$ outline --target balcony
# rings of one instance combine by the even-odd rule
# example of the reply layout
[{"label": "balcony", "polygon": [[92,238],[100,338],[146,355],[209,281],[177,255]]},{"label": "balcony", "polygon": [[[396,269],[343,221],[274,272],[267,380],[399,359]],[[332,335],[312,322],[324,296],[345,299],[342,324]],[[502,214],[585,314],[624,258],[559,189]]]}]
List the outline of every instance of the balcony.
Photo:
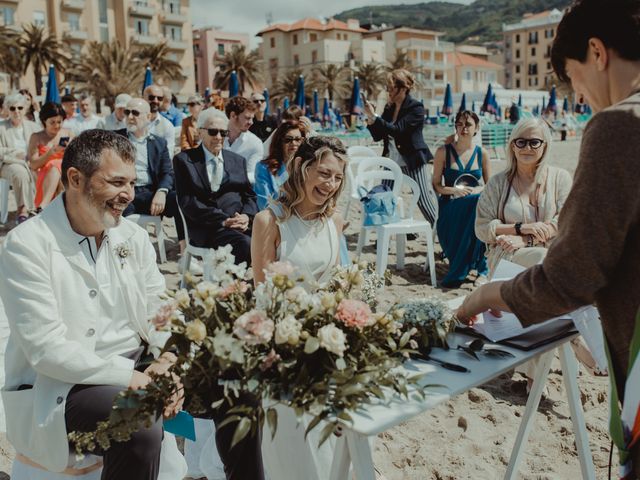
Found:
[{"label": "balcony", "polygon": [[79,11],[83,11],[85,8],[85,0],[62,0],[61,5],[62,9],[68,10]]},{"label": "balcony", "polygon": [[129,7],[129,11],[131,15],[152,18],[156,13],[156,7],[150,6],[145,2],[135,2]]},{"label": "balcony", "polygon": [[136,44],[145,46],[154,45],[158,43],[158,38],[153,36],[147,35],[135,34],[131,36],[131,41]]},{"label": "balcony", "polygon": [[162,23],[171,24],[183,24],[189,21],[188,20],[187,16],[181,13],[170,12],[166,11],[162,11],[160,15],[160,19]]},{"label": "balcony", "polygon": [[77,29],[72,29],[64,32],[64,39],[68,41],[74,41],[83,42],[88,40],[88,32],[83,30]]},{"label": "balcony", "polygon": [[20,3],[20,0],[2,0],[2,3],[11,3],[16,4]]},{"label": "balcony", "polygon": [[170,50],[177,50],[181,51],[185,50],[189,48],[189,44],[187,42],[180,40],[169,39],[167,38],[166,40],[167,44],[167,48]]}]

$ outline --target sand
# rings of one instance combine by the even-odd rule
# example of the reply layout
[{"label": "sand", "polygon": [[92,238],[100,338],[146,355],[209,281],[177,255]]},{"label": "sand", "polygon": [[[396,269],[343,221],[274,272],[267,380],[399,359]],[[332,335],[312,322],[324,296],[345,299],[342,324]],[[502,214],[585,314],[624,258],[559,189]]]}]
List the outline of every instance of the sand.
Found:
[{"label": "sand", "polygon": [[[473,389],[378,436],[373,454],[376,470],[388,480],[427,480],[499,479],[504,475],[526,402],[525,383],[519,374],[506,374],[481,387]],[[580,479],[580,470],[566,396],[562,382],[558,359],[553,362],[548,385],[549,395],[539,408],[520,469],[522,479]],[[392,302],[398,299],[420,298],[435,295],[447,299],[468,294],[473,288],[473,277],[459,289],[451,290],[431,287],[423,266],[425,261],[426,243],[423,237],[408,243],[405,270],[395,270],[395,245],[393,241],[389,259],[392,282],[381,295],[381,301]],[[607,379],[594,377],[582,372],[578,379],[591,447],[598,479],[606,479],[610,441],[607,435]],[[172,220],[164,221],[170,240],[166,242],[168,262],[159,266],[170,288],[176,287],[180,278],[177,269],[178,250]],[[573,138],[566,142],[555,142],[550,155],[550,163],[564,168],[573,173],[577,164],[578,141]],[[0,473],[9,471],[14,452],[4,436],[0,433]],[[347,235],[350,250],[354,253],[357,240],[358,216],[353,214]],[[436,269],[439,280],[446,274],[447,264],[441,258],[437,246]],[[375,247],[372,241],[364,250],[364,260],[375,262]],[[13,213],[9,223],[0,227],[0,240],[13,224]],[[504,161],[492,161],[491,166],[494,173],[504,168]]]}]

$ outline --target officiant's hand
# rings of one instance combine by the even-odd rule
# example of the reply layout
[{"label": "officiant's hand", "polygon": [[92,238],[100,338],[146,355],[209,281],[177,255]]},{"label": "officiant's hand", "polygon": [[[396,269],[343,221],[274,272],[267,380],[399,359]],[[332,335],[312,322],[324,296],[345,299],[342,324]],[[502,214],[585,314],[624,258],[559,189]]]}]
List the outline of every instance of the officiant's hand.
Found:
[{"label": "officiant's hand", "polygon": [[510,310],[502,298],[500,291],[501,285],[505,282],[499,281],[491,282],[480,287],[466,297],[463,303],[456,312],[456,318],[462,323],[471,326],[478,320],[477,315],[485,311],[490,311],[495,317],[501,317],[503,311],[510,312]]}]

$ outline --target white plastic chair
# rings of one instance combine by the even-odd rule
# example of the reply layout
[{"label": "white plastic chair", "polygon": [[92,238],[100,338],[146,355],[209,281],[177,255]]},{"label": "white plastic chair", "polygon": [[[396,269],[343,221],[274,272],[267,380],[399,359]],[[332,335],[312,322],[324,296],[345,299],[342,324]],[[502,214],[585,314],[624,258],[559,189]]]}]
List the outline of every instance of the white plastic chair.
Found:
[{"label": "white plastic chair", "polygon": [[403,179],[404,186],[410,186],[411,192],[411,199],[406,209],[406,214],[398,222],[382,225],[376,227],[378,243],[377,242],[376,269],[377,275],[382,275],[387,267],[389,250],[391,235],[396,234],[396,268],[400,270],[404,268],[404,260],[406,241],[406,234],[413,233],[425,233],[425,237],[427,242],[427,253],[424,267],[425,271],[429,268],[431,280],[431,285],[435,287],[437,283],[436,279],[433,231],[432,225],[427,220],[414,220],[413,215],[419,199],[420,193],[420,188],[416,181],[404,174]]},{"label": "white plastic chair", "polygon": [[127,219],[136,223],[146,229],[148,225],[153,225],[155,235],[157,240],[160,259],[161,263],[166,263],[165,234],[162,225],[162,216],[155,216],[140,214],[133,214],[126,217]]},{"label": "white plastic chair", "polygon": [[377,157],[377,155],[371,148],[363,146],[352,146],[347,149],[347,154],[349,158],[349,162],[346,173],[348,183],[350,190],[348,201],[343,216],[346,223],[350,212],[352,201],[358,202],[361,198],[358,192],[358,186],[356,185],[355,178],[360,161],[365,158],[370,158]]},{"label": "white plastic chair", "polygon": [[211,279],[211,273],[210,271],[211,263],[208,259],[214,255],[215,249],[203,247],[197,247],[190,244],[188,229],[188,224],[178,203],[178,210],[183,221],[185,237],[186,248],[183,254],[185,259],[182,273],[181,286],[183,289],[186,285],[186,273],[189,272],[192,256],[201,259],[203,263],[203,276],[205,280]]},{"label": "white plastic chair", "polygon": [[0,178],[0,224],[4,224],[7,222],[9,205],[9,193],[10,187],[9,182],[5,179]]}]

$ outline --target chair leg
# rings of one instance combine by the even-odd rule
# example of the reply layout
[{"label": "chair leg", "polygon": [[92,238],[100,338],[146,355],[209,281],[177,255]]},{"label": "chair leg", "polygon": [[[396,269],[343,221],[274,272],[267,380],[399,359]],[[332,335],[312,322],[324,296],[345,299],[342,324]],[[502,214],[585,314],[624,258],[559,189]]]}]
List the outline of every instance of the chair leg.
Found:
[{"label": "chair leg", "polygon": [[376,273],[382,277],[387,267],[389,250],[390,237],[390,233],[386,230],[380,227],[377,232],[378,234],[378,239],[376,253]]},{"label": "chair leg", "polygon": [[350,211],[351,203],[351,198],[349,198],[347,202],[347,203],[344,214],[344,222],[346,223],[348,220],[349,215]]},{"label": "chair leg", "polygon": [[0,224],[5,224],[8,218],[9,202],[9,193],[10,187],[8,182],[4,179],[0,179]]},{"label": "chair leg", "polygon": [[185,251],[183,255],[185,260],[184,261],[184,265],[183,267],[184,269],[182,273],[182,277],[180,285],[181,288],[186,288],[186,274],[190,271],[191,255],[188,251]]},{"label": "chair leg", "polygon": [[361,255],[364,245],[367,241],[368,231],[369,230],[363,227],[362,227],[358,236],[358,242],[356,250],[356,256],[358,260]]},{"label": "chair leg", "polygon": [[165,244],[165,236],[163,228],[161,221],[155,224],[155,232],[158,244],[158,248],[160,256],[161,263],[167,263]]},{"label": "chair leg", "polygon": [[396,233],[396,266],[398,270],[404,269],[405,263],[406,234],[400,233]]},{"label": "chair leg", "polygon": [[435,268],[435,262],[434,243],[432,229],[431,225],[428,225],[426,233],[427,247],[427,258],[425,262],[425,272],[428,264],[430,272],[431,281],[431,285],[436,288],[437,284]]}]

